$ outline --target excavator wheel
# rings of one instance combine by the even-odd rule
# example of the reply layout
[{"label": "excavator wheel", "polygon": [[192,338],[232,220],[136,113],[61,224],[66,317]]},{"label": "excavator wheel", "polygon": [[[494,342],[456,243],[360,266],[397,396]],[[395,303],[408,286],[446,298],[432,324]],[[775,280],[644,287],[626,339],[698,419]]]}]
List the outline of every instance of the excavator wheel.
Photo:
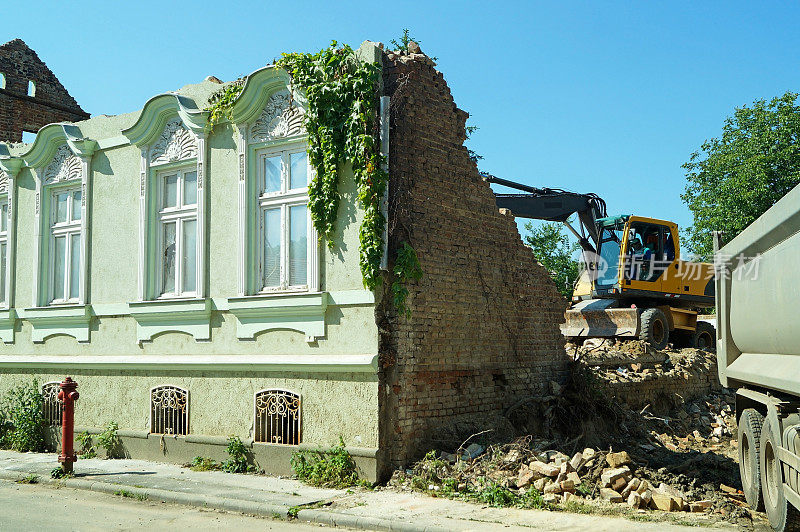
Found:
[{"label": "excavator wheel", "polygon": [[707,351],[716,347],[716,331],[713,325],[707,322],[698,321],[696,325],[696,329],[692,336],[691,347]]},{"label": "excavator wheel", "polygon": [[643,311],[640,317],[640,328],[639,339],[651,345],[655,350],[662,350],[667,347],[669,339],[669,327],[667,319],[664,313],[659,308],[651,308]]}]

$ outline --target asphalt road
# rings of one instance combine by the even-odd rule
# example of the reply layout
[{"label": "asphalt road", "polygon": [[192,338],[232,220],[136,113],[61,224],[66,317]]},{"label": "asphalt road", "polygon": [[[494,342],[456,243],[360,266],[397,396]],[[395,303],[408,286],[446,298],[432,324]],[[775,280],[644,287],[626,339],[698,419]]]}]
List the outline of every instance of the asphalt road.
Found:
[{"label": "asphalt road", "polygon": [[0,531],[48,531],[167,530],[178,530],[189,529],[215,531],[229,530],[244,531],[275,531],[284,530],[295,532],[317,531],[325,527],[187,507],[151,501],[143,501],[100,493],[64,488],[58,489],[41,485],[27,485],[0,480]]}]

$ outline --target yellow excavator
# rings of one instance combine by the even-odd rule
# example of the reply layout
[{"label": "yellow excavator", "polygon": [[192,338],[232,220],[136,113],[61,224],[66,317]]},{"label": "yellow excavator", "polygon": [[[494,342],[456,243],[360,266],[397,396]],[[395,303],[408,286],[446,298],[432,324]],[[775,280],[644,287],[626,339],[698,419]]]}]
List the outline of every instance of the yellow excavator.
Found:
[{"label": "yellow excavator", "polygon": [[[714,307],[714,270],[711,264],[681,260],[678,226],[673,222],[646,217],[629,215],[607,216],[605,201],[595,194],[578,194],[558,189],[538,188],[483,174],[486,181],[522,191],[514,194],[495,194],[497,206],[511,211],[514,216],[562,223],[577,238],[581,248],[581,273],[575,284],[571,307],[566,312],[562,332],[565,337],[575,340],[600,337],[638,338],[658,349],[665,349],[670,342],[677,347],[692,347],[705,349],[715,346],[716,336],[713,325],[705,321],[699,321],[697,309]],[[569,221],[577,217],[578,229]]]}]

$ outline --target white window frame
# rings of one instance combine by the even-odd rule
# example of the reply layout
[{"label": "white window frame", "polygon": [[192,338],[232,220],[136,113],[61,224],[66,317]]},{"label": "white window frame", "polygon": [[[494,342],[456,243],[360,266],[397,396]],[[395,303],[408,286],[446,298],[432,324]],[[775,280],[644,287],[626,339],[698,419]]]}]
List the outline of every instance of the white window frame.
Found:
[{"label": "white window frame", "polygon": [[[287,143],[263,147],[255,151],[256,171],[255,181],[257,226],[256,239],[256,290],[260,294],[303,292],[316,291],[315,277],[317,269],[317,237],[308,207],[308,186],[296,189],[289,189],[290,173],[290,154],[307,152],[307,145],[304,141]],[[289,246],[290,242],[289,207],[306,206],[307,247],[306,252],[306,283],[301,285],[289,285]],[[264,215],[267,209],[281,208],[281,245],[280,268],[280,285],[271,287],[264,286],[264,250],[265,238]],[[266,158],[281,155],[281,191],[264,193],[265,164]],[[309,180],[314,176],[306,153],[307,174]]]},{"label": "white window frame", "polygon": [[[74,220],[74,193],[82,194],[82,188],[80,184],[67,187],[54,187],[49,190],[48,238],[48,303],[52,305],[80,303],[81,297],[81,281],[83,264],[78,272],[77,297],[69,297],[72,288],[71,283],[71,271],[73,236],[78,235],[78,247],[83,248],[83,210],[79,210],[81,218]],[[64,293],[59,298],[55,291],[55,266],[56,262],[55,243],[57,237],[65,237],[66,245],[64,268]],[[57,222],[56,196],[67,193],[69,197],[67,203],[67,222]],[[83,261],[83,252],[79,249],[78,254]],[[82,195],[78,204],[82,204],[84,200]]]},{"label": "white window frame", "polygon": [[[200,238],[198,207],[199,195],[196,194],[196,202],[190,206],[183,205],[185,174],[194,173],[197,180],[197,169],[196,164],[156,170],[154,185],[156,189],[156,257],[155,282],[157,299],[192,298],[199,298],[201,277],[199,265],[202,244]],[[188,221],[194,221],[196,225],[195,244],[195,290],[190,292],[183,292],[183,253],[184,241],[183,224]],[[164,293],[164,230],[165,224],[175,222],[175,288],[174,292]],[[177,175],[176,207],[164,207],[164,180],[170,175]]]}]

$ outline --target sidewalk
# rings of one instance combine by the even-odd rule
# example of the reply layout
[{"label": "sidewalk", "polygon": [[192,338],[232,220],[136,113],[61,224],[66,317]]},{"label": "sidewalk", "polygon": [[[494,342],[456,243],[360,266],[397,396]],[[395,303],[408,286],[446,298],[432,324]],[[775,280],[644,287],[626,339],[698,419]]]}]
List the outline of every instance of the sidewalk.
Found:
[{"label": "sidewalk", "polygon": [[639,522],[610,517],[530,510],[489,508],[473,504],[387,490],[337,490],[313,488],[292,479],[253,475],[242,475],[219,472],[196,472],[173,465],[135,460],[79,460],[75,465],[76,477],[56,482],[50,479],[50,472],[57,464],[55,454],[41,454],[0,451],[0,480],[13,481],[31,474],[38,475],[41,484],[60,482],[69,487],[113,494],[121,490],[153,500],[286,519],[292,508],[300,507],[296,517],[299,521],[365,530],[448,531],[489,530],[591,530],[596,531],[685,530],[689,528],[661,522]]}]

